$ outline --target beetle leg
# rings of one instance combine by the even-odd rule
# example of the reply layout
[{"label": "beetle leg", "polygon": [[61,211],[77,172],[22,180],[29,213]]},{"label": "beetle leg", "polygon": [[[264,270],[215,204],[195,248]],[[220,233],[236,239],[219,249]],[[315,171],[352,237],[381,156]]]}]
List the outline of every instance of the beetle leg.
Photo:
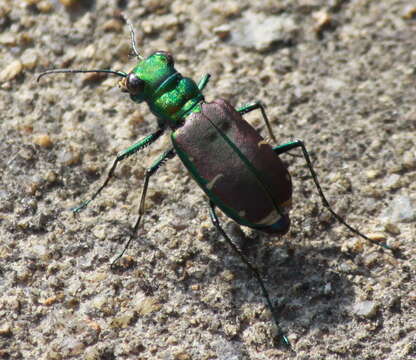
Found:
[{"label": "beetle leg", "polygon": [[198,88],[201,92],[204,89],[208,82],[211,76],[210,74],[205,74],[207,75],[204,75],[202,79],[201,79],[198,84]]},{"label": "beetle leg", "polygon": [[242,115],[243,115],[254,110],[259,109],[261,110],[262,115],[270,136],[275,143],[276,139],[271,128],[270,123],[265,111],[264,105],[259,101],[255,101],[255,102],[245,105],[244,106],[237,109],[238,112]]},{"label": "beetle leg", "polygon": [[160,128],[152,134],[151,134],[124,150],[119,153],[114,161],[110,170],[103,184],[99,188],[91,197],[89,200],[85,201],[78,206],[72,209],[73,213],[78,213],[83,209],[100,194],[100,193],[108,184],[113,175],[116,168],[119,162],[132,155],[147,146],[148,146],[158,139],[164,132],[164,128]]},{"label": "beetle leg", "polygon": [[312,176],[312,178],[320,196],[323,204],[329,211],[339,222],[345,226],[352,232],[366,240],[376,245],[392,251],[394,255],[394,250],[384,243],[379,242],[369,238],[358,230],[349,225],[347,222],[332,209],[324,194],[319,182],[317,175],[314,169],[308,152],[302,140],[294,140],[294,141],[278,146],[274,147],[273,149],[277,155],[285,153],[293,149],[300,147],[302,150],[304,159],[305,159],[307,166]]},{"label": "beetle leg", "polygon": [[112,263],[111,266],[112,268],[116,262],[122,257],[133,239],[133,236],[136,234],[144,214],[145,206],[145,201],[149,180],[152,175],[169,159],[173,158],[175,155],[174,149],[169,149],[159,156],[159,158],[146,170],[144,183],[141,196],[139,208],[139,216],[134,226],[130,237],[125,246],[123,250],[116,258]]},{"label": "beetle leg", "polygon": [[272,314],[273,319],[277,328],[278,336],[283,343],[288,347],[291,348],[290,342],[284,333],[280,326],[275,313],[275,310],[270,299],[268,292],[260,275],[257,269],[252,265],[248,259],[243,253],[232,241],[221,226],[218,218],[215,211],[215,204],[210,200],[210,217],[213,224],[217,230],[224,238],[227,242],[232,248],[239,256],[253,274],[258,282],[260,286],[269,308]]}]

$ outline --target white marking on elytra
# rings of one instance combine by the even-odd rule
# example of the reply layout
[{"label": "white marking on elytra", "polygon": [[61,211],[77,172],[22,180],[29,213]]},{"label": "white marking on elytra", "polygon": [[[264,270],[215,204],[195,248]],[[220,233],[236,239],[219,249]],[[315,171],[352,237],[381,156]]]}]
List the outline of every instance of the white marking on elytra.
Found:
[{"label": "white marking on elytra", "polygon": [[242,210],[243,211],[239,211],[238,214],[241,218],[244,218],[246,215],[246,211]]},{"label": "white marking on elytra", "polygon": [[257,145],[259,147],[261,147],[261,145],[269,145],[268,141],[264,139],[260,141],[259,141]]},{"label": "white marking on elytra", "polygon": [[292,200],[291,198],[289,199],[283,203],[280,204],[280,206],[284,214],[288,214],[292,206]]},{"label": "white marking on elytra", "polygon": [[218,174],[206,185],[207,189],[212,190],[212,189],[217,181],[222,177],[225,175],[222,174]]},{"label": "white marking on elytra", "polygon": [[259,221],[255,222],[259,225],[265,225],[270,226],[274,224],[279,221],[280,221],[281,217],[281,215],[275,210],[277,209],[273,209],[268,215]]}]

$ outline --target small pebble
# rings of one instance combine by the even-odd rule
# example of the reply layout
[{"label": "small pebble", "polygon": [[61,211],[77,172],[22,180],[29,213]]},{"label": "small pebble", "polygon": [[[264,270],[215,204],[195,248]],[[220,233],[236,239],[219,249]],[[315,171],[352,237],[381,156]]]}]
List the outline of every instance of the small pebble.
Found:
[{"label": "small pebble", "polygon": [[23,70],[23,66],[20,60],[16,60],[12,62],[7,66],[0,72],[0,82],[5,82],[13,79],[19,75]]},{"label": "small pebble", "polygon": [[37,64],[38,59],[37,52],[33,49],[26,49],[22,55],[20,59],[21,62],[23,67],[26,69],[33,69]]},{"label": "small pebble", "polygon": [[314,14],[313,12],[312,16],[316,22],[314,27],[314,31],[318,33],[322,32],[324,30],[329,27],[332,23],[332,18],[330,14],[324,10],[316,12]]},{"label": "small pebble", "polygon": [[388,176],[386,180],[384,181],[383,185],[386,190],[388,190],[397,189],[399,186],[400,188],[400,182],[401,176],[397,174],[393,174],[389,176]]},{"label": "small pebble", "polygon": [[378,309],[378,304],[372,301],[361,301],[363,302],[356,303],[353,307],[353,313],[357,316],[362,317],[369,318],[373,317],[376,313]]},{"label": "small pebble", "polygon": [[388,208],[384,210],[382,216],[386,221],[394,224],[400,222],[413,222],[416,218],[416,207],[412,204],[411,200],[408,196],[402,195],[397,195],[391,202]]},{"label": "small pebble", "polygon": [[42,147],[46,148],[50,148],[53,144],[52,140],[49,135],[45,134],[40,134],[42,135],[39,135],[34,138],[34,143]]}]

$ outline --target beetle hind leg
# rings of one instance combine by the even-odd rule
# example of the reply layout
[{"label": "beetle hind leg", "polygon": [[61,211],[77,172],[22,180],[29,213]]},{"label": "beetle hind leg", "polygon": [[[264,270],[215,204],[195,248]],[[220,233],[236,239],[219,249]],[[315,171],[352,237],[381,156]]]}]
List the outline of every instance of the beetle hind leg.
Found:
[{"label": "beetle hind leg", "polygon": [[263,104],[259,101],[255,101],[255,102],[248,104],[244,105],[236,110],[242,115],[257,109],[260,109],[264,121],[268,130],[270,136],[273,141],[276,142],[276,139],[274,134],[271,128],[269,120],[266,114],[265,108]]},{"label": "beetle hind leg", "polygon": [[323,204],[334,217],[335,219],[346,227],[353,233],[370,242],[385,249],[392,251],[395,256],[397,256],[396,251],[387,245],[388,244],[378,242],[368,237],[361,232],[350,225],[339,215],[333,210],[327,199],[324,194],[319,182],[317,175],[314,169],[308,152],[302,140],[295,140],[290,142],[273,148],[274,152],[278,155],[285,153],[293,149],[301,147],[301,149],[308,168],[312,176],[312,178]]},{"label": "beetle hind leg", "polygon": [[223,236],[226,241],[231,247],[239,256],[249,269],[255,277],[259,284],[262,291],[264,297],[270,310],[277,329],[277,335],[280,341],[287,347],[291,348],[290,342],[286,336],[281,328],[276,314],[275,309],[271,302],[270,297],[262,279],[257,269],[252,265],[248,259],[243,253],[232,241],[226,233],[222,227],[215,211],[215,207],[214,203],[210,200],[210,217],[213,224],[219,233]]}]

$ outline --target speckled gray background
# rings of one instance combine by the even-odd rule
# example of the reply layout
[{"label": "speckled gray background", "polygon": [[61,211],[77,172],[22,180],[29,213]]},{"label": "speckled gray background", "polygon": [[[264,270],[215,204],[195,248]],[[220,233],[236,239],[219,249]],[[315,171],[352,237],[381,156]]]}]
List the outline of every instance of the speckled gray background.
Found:
[{"label": "speckled gray background", "polygon": [[[0,13],[0,359],[222,359],[414,359],[416,355],[415,213],[416,205],[416,9],[415,1],[383,0],[213,1],[117,0],[103,1],[1,0]],[[323,187],[335,210],[364,232],[402,250],[400,260],[356,237],[330,217],[322,207],[302,159],[285,155],[294,183],[293,227],[285,237],[276,238],[238,227],[222,216],[226,229],[244,248],[261,271],[279,312],[282,326],[289,337],[297,354],[273,346],[274,327],[258,286],[239,259],[216,234],[209,219],[206,199],[177,159],[170,160],[151,181],[144,225],[117,271],[110,271],[109,262],[120,252],[134,222],[145,168],[169,143],[168,136],[120,165],[113,182],[92,205],[76,218],[69,210],[96,190],[116,153],[154,130],[157,124],[145,105],[136,105],[116,87],[118,78],[92,75],[55,75],[36,82],[36,74],[48,68],[110,68],[128,71],[132,66],[128,27],[121,21],[120,12],[125,12],[136,26],[138,46],[145,56],[160,48],[174,53],[178,71],[197,80],[205,73],[213,74],[205,92],[207,100],[222,96],[237,106],[259,98],[265,103],[280,144],[299,137],[307,143]],[[263,127],[258,111],[245,116],[258,129]]]}]

